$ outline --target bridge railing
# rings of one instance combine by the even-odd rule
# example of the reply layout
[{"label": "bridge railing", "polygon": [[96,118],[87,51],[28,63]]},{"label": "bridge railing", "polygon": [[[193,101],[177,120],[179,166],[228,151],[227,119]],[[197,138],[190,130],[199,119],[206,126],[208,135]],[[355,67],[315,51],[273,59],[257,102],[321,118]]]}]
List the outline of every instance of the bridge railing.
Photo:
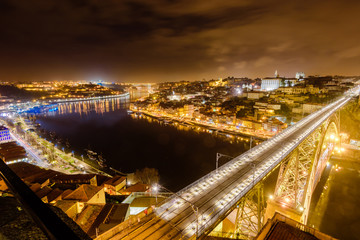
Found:
[{"label": "bridge railing", "polygon": [[[230,213],[229,211],[233,209],[234,207],[240,200],[243,197],[259,182],[273,169],[287,156],[299,145],[294,143],[291,148],[290,148],[279,156],[277,161],[270,165],[266,170],[262,171],[260,175],[257,175],[252,184],[249,185],[244,189],[234,198],[230,201],[225,204],[221,210],[216,212],[217,213],[212,212],[212,218],[201,224],[201,225],[198,229],[198,233],[201,234],[208,229],[212,227],[215,222],[211,219],[218,219]],[[313,128],[298,141],[301,142],[309,136],[317,128],[322,124],[323,120],[311,127]],[[332,110],[320,118],[322,119],[327,119],[336,109]],[[198,182],[206,179],[207,175],[196,182],[187,188],[191,187]],[[317,115],[325,113],[322,111],[317,113]],[[236,160],[244,155],[243,154],[236,158]],[[341,104],[342,107],[346,102]],[[222,166],[222,167],[226,167],[227,164]]]},{"label": "bridge railing", "polygon": [[[242,159],[244,160],[249,157],[247,156],[253,152],[257,151],[261,144],[256,146],[244,153],[236,157],[230,161],[221,166],[216,170],[214,170],[209,173],[191,184],[180,190],[177,194],[180,195],[184,193],[193,187],[210,178],[214,176],[217,172],[222,170],[233,164],[237,161]],[[280,138],[291,131],[292,129],[296,128],[305,123],[312,118],[317,115],[321,114],[330,107],[334,104],[336,104],[336,101],[326,106],[320,110],[313,113],[300,120],[299,122],[289,127],[284,130],[279,134],[272,138],[266,141],[265,142],[273,140]],[[342,99],[343,97],[336,100],[338,101]],[[173,196],[174,199],[177,196]]]}]

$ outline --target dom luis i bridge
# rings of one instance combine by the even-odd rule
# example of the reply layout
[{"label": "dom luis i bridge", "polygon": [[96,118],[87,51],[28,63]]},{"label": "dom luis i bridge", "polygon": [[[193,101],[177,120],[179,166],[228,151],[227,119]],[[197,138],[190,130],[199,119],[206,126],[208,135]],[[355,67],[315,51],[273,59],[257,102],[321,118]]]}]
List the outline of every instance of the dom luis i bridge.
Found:
[{"label": "dom luis i bridge", "polygon": [[[307,223],[312,195],[333,150],[339,143],[339,129],[340,123],[339,110],[353,98],[359,94],[359,86],[348,91],[342,96],[320,110],[309,115],[271,139],[264,142],[237,157],[171,196],[151,212],[136,219],[132,218],[100,235],[97,239],[200,239],[205,237],[232,212],[236,211],[235,229],[233,235],[241,239],[250,239],[255,237],[264,224],[265,220],[272,217],[276,211],[303,224]],[[265,203],[263,191],[263,182],[276,168],[280,168],[275,189],[271,198]]]}]

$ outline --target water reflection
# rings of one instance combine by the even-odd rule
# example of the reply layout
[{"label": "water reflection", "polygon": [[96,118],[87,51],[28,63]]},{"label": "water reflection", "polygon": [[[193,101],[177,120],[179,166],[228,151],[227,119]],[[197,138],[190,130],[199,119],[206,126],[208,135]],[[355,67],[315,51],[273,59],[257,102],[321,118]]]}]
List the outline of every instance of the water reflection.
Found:
[{"label": "water reflection", "polygon": [[[50,116],[64,116],[70,114],[75,115],[79,115],[79,117],[85,117],[91,114],[95,114],[102,115],[106,113],[113,112],[120,110],[128,110],[130,103],[130,97],[120,98],[112,98],[100,100],[81,101],[75,102],[61,103],[57,105],[57,110],[55,111],[49,112],[45,115]],[[207,133],[214,136],[231,143],[243,143],[250,144],[250,139],[247,137],[229,134],[220,132],[213,129],[209,129],[205,127],[193,125],[189,124],[185,122],[171,121],[156,118],[152,117],[139,113],[132,113],[130,115],[133,120],[145,120],[150,123],[159,125],[164,126],[169,126],[175,128],[180,131],[189,131],[197,133]],[[255,139],[252,144],[254,146],[261,142]]]},{"label": "water reflection", "polygon": [[102,115],[108,112],[113,112],[120,109],[128,109],[130,101],[129,97],[121,98],[111,98],[103,100],[97,100],[85,101],[77,102],[63,103],[58,104],[58,108],[57,111],[53,111],[46,114],[49,116],[59,115],[74,114],[74,113],[80,115],[80,116],[85,115],[85,116],[91,113],[94,113]]},{"label": "water reflection", "polygon": [[[250,138],[242,136],[235,135],[224,133],[217,131],[209,129],[205,127],[194,125],[189,124],[185,122],[175,121],[170,121],[151,117],[141,113],[132,113],[131,116],[134,120],[145,120],[149,122],[150,123],[155,123],[161,125],[167,126],[171,126],[181,131],[190,131],[198,133],[207,133],[222,139],[231,143],[245,143],[243,142],[250,144]],[[252,144],[253,146],[258,145],[261,141],[257,140],[253,140]]]},{"label": "water reflection", "polygon": [[[48,132],[55,132],[59,139],[69,139],[69,144],[76,154],[86,156],[83,149],[89,149],[102,155],[106,160],[107,165],[123,172],[132,172],[145,167],[155,168],[159,170],[162,183],[170,189],[177,191],[211,171],[215,168],[216,153],[222,153],[231,156],[237,156],[248,148],[249,142],[229,136],[206,132],[206,129],[193,126],[188,126],[175,122],[167,122],[144,116],[126,113],[129,105],[129,99],[110,99],[106,100],[66,103],[59,105],[57,110],[48,114],[37,117],[42,129]],[[221,164],[226,163],[226,158]]]}]

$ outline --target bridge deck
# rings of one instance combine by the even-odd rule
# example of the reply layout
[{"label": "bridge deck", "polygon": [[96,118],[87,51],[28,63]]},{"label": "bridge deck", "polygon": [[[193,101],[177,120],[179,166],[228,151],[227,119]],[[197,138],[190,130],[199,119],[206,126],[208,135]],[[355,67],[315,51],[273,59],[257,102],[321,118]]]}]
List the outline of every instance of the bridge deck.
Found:
[{"label": "bridge deck", "polygon": [[218,219],[226,215],[245,194],[271,171],[310,134],[332,115],[334,112],[343,106],[351,99],[351,95],[348,94],[333,103],[314,113],[306,117],[294,125],[286,129],[282,133],[250,150],[210,173],[172,196],[162,205],[155,210],[156,216],[137,227],[133,227],[124,232],[118,234],[112,239],[188,239],[201,234],[213,228]]}]

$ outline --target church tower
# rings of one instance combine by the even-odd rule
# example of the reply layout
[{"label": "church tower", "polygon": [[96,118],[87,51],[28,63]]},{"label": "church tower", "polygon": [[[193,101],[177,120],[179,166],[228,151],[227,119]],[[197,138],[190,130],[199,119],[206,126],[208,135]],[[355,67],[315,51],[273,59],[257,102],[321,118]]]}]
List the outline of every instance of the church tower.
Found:
[{"label": "church tower", "polygon": [[279,76],[277,69],[275,72],[275,78],[278,78]]}]

